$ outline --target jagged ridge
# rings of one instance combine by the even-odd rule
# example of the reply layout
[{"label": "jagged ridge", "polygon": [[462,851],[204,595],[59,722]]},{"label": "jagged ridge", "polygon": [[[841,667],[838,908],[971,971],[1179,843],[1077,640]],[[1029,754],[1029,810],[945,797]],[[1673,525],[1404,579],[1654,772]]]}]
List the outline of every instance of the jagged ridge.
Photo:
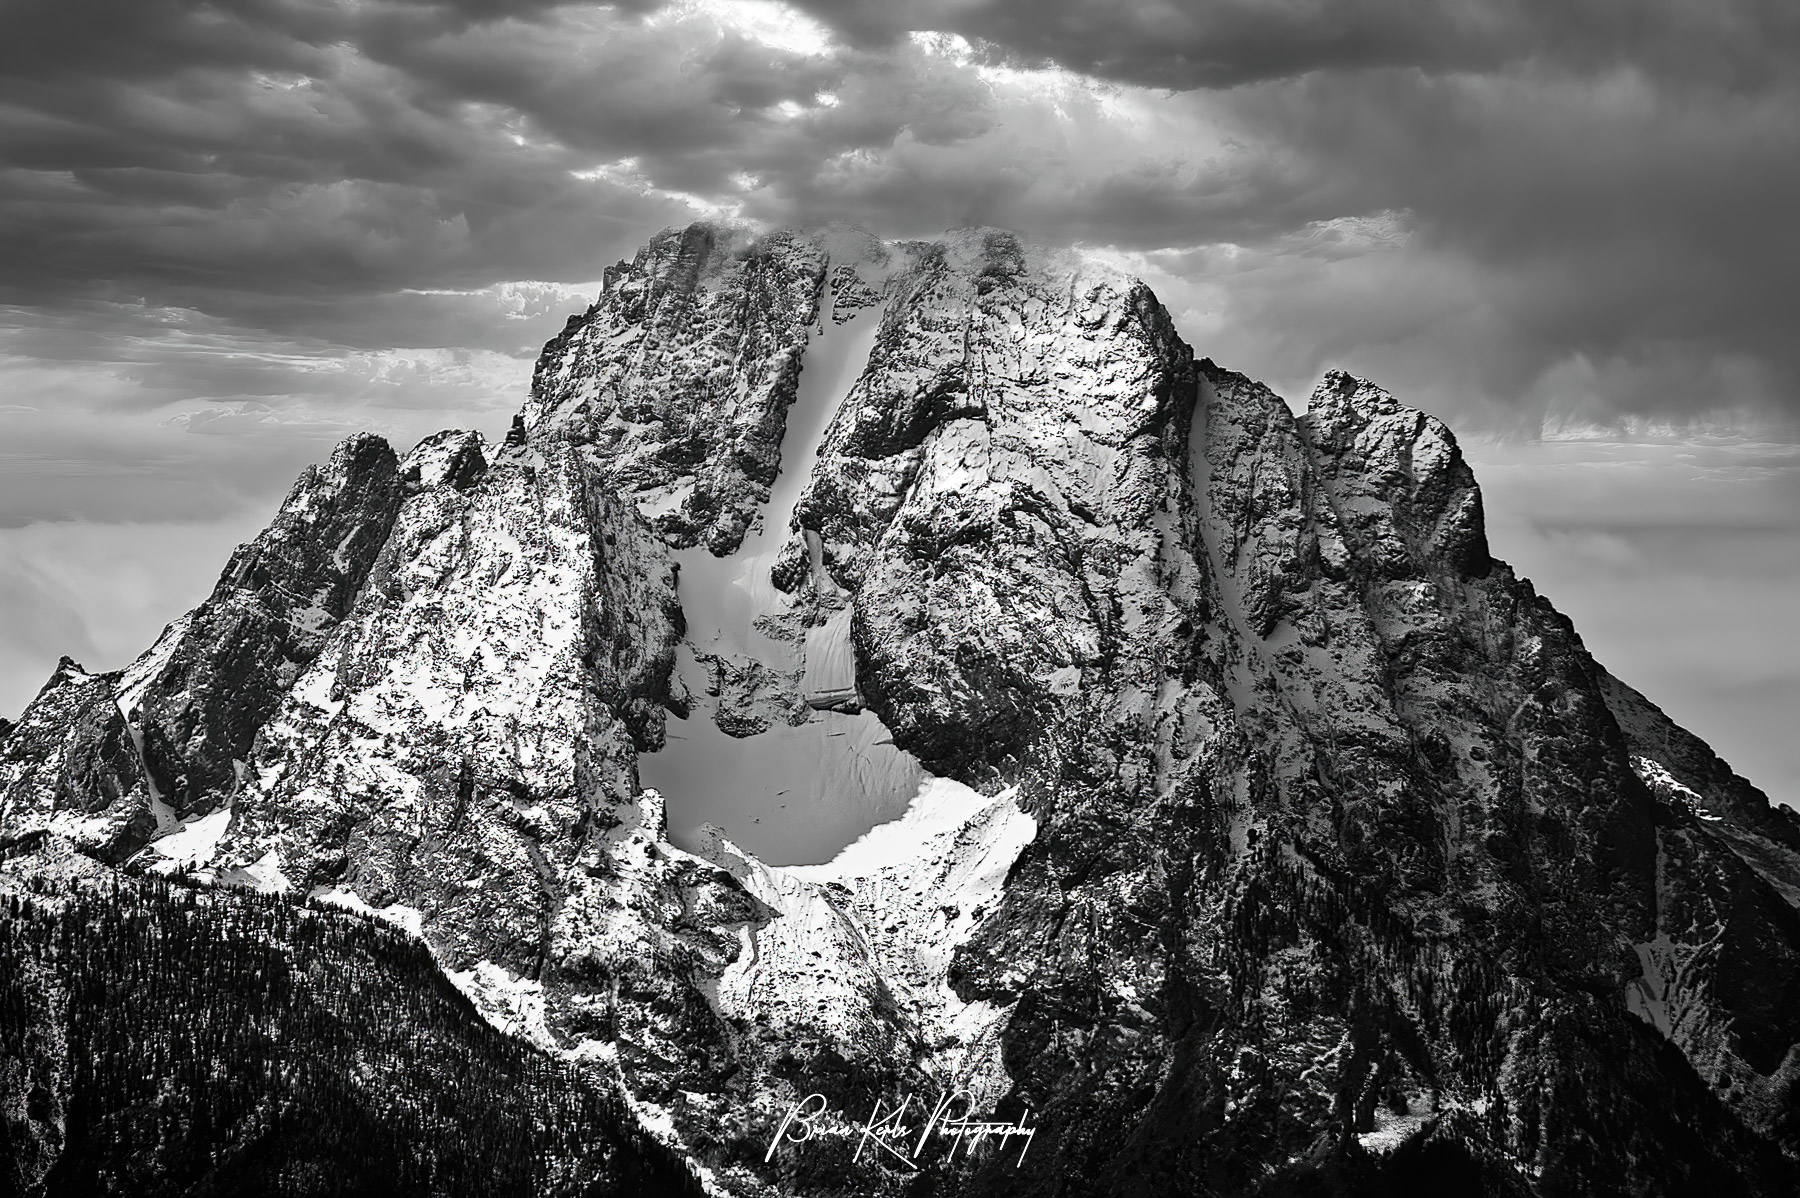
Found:
[{"label": "jagged ridge", "polygon": [[[544,352],[521,420],[503,447],[447,433],[398,461],[360,440],[302,485],[210,601],[119,677],[64,668],[0,745],[6,834],[52,829],[120,861],[171,820],[233,805],[216,870],[414,917],[447,970],[503,969],[490,1009],[528,1014],[538,1040],[619,1075],[649,1117],[733,1192],[896,1193],[907,1181],[829,1149],[762,1159],[778,1111],[815,1089],[848,1113],[940,1084],[978,1084],[1002,1112],[1037,1111],[1045,1129],[1023,1167],[988,1155],[932,1176],[943,1192],[1277,1191],[1309,1184],[1349,1193],[1431,1158],[1501,1193],[1787,1192],[1800,1144],[1792,1086],[1800,1065],[1800,824],[1591,660],[1567,619],[1487,551],[1478,488],[1448,429],[1360,379],[1329,374],[1300,418],[1264,387],[1194,356],[1143,284],[989,230],[900,245],[844,234],[751,238],[702,225],[656,238]],[[636,755],[662,746],[663,711],[757,734],[806,713],[802,669],[707,649],[710,682],[690,686],[675,552],[732,555],[757,523],[786,454],[782,435],[818,328],[875,320],[873,349],[827,427],[773,564],[759,627],[792,654],[848,613],[856,696],[938,780],[949,823],[907,833],[880,868],[771,869],[717,837],[687,853],[667,842],[661,796],[639,794]],[[245,663],[244,695],[218,684]]]}]

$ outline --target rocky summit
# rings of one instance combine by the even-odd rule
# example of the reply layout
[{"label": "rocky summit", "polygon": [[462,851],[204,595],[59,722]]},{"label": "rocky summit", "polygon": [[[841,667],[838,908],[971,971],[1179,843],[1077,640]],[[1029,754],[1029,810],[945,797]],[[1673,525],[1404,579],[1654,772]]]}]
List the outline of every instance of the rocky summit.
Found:
[{"label": "rocky summit", "polygon": [[[1272,391],[1193,352],[1147,287],[1087,259],[982,229],[924,242],[696,225],[656,236],[544,350],[510,433],[441,432],[404,453],[358,435],[300,478],[267,531],[235,553],[210,597],[122,671],[95,674],[66,659],[0,745],[0,887],[17,941],[85,886],[187,886],[209,903],[290,901],[321,926],[372,919],[407,930],[486,1021],[619,1099],[613,1142],[671,1149],[709,1193],[728,1195],[1795,1194],[1800,1175],[1800,823],[1588,654],[1571,623],[1487,547],[1480,490],[1449,429],[1362,378],[1327,374],[1298,416]],[[46,1193],[101,1120],[54,1004],[16,1000],[0,1016],[0,1104],[18,1192]],[[130,1001],[102,978],[68,990],[67,1004]],[[417,1193],[451,1192],[430,1168],[406,1174]]]}]

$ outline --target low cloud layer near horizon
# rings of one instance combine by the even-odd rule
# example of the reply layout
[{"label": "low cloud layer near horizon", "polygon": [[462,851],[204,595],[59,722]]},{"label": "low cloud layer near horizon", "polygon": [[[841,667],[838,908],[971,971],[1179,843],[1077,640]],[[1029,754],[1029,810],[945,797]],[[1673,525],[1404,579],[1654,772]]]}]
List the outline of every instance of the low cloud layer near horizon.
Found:
[{"label": "low cloud layer near horizon", "polygon": [[[718,0],[585,5],[485,0],[17,0],[0,13],[0,495],[0,709],[16,709],[63,650],[116,659],[118,630],[167,619],[206,590],[230,544],[264,520],[295,473],[351,429],[376,429],[403,444],[445,425],[500,430],[521,398],[538,345],[589,299],[602,270],[661,227],[707,216],[771,225],[845,221],[894,237],[987,223],[1106,254],[1151,282],[1197,350],[1297,397],[1329,366],[1366,374],[1475,437],[1589,436],[1778,446],[1800,441],[1800,362],[1790,278],[1800,245],[1800,9],[1778,0],[1475,0],[1440,6],[1385,0],[1177,3],[1166,0]],[[1739,527],[1752,491],[1761,525],[1800,525],[1790,461],[1721,485],[1715,468],[1657,450],[1643,452],[1633,486],[1687,496],[1677,507]],[[1534,575],[1633,577],[1595,545],[1653,555],[1650,541],[1531,532],[1513,555]],[[1520,528],[1547,529],[1544,503],[1577,503],[1618,471],[1546,452],[1521,509],[1506,509],[1505,464],[1491,504]],[[1681,612],[1693,638],[1709,637],[1703,592],[1665,584],[1617,590],[1612,626],[1650,628],[1649,612]],[[1733,533],[1726,558],[1674,565],[1688,578],[1752,576],[1771,542]],[[1794,715],[1800,667],[1756,691]]]}]

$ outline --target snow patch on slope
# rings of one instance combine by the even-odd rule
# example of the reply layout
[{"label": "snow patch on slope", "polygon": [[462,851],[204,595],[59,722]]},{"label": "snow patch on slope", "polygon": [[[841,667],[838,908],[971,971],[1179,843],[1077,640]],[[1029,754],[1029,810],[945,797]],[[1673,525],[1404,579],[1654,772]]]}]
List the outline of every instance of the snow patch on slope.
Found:
[{"label": "snow patch on slope", "polygon": [[282,872],[278,850],[271,848],[250,864],[227,869],[218,875],[216,880],[221,884],[246,886],[263,893],[285,893],[292,888],[292,881]]},{"label": "snow patch on slope", "polygon": [[1681,782],[1660,763],[1648,756],[1634,755],[1630,757],[1631,768],[1653,793],[1667,801],[1685,808],[1698,818],[1710,822],[1721,822],[1723,818],[1712,813],[1703,806],[1702,796]]},{"label": "snow patch on slope", "polygon": [[1642,976],[1627,983],[1625,989],[1626,1006],[1629,1012],[1655,1027],[1667,1039],[1674,1035],[1674,1021],[1670,1008],[1669,978],[1676,968],[1674,948],[1665,933],[1653,940],[1634,945],[1641,964]]},{"label": "snow patch on slope", "polygon": [[801,666],[794,644],[768,635],[765,618],[787,612],[792,603],[771,581],[772,568],[789,537],[793,515],[835,410],[865,367],[879,327],[878,313],[863,313],[836,330],[815,329],[808,344],[796,397],[787,412],[778,478],[753,527],[735,553],[720,558],[699,547],[674,553],[680,572],[678,592],[687,624],[689,640],[699,651],[757,659],[782,670]]},{"label": "snow patch on slope", "polygon": [[366,903],[351,889],[341,886],[319,886],[309,892],[309,897],[316,901],[380,919],[407,932],[415,938],[423,938],[423,916],[418,908],[396,903],[377,909]]},{"label": "snow patch on slope", "polygon": [[947,982],[953,955],[998,902],[1008,871],[1037,831],[1036,821],[1019,809],[1013,788],[988,797],[954,780],[926,775],[903,817],[874,827],[823,866],[768,867],[713,831],[706,855],[738,875],[749,891],[780,914],[763,927],[742,929],[743,950],[720,980],[713,996],[723,1014],[789,1032],[827,1035],[852,1058],[874,1052],[895,1029],[876,1016],[869,998],[884,983],[897,1009],[900,1034],[916,1040],[923,1066],[946,1086],[971,1090],[979,1104],[997,1099],[1010,1085],[999,1055],[999,1037],[1012,1008],[962,1000]]},{"label": "snow patch on slope", "polygon": [[546,1027],[544,989],[540,982],[515,975],[501,966],[484,960],[465,970],[445,970],[446,976],[469,998],[488,1021],[505,1033],[522,1037],[548,1052],[559,1052],[562,1048]]},{"label": "snow patch on slope", "polygon": [[[192,617],[190,612],[165,627],[155,643],[121,673],[114,692],[114,700],[133,746],[146,787],[148,806],[157,824],[152,838],[163,838],[179,833],[184,825],[173,809],[163,798],[150,770],[145,755],[142,729],[134,718],[144,695],[169,662],[187,629]],[[165,855],[172,857],[187,853],[186,848]],[[216,844],[217,836],[212,836],[212,843]]]},{"label": "snow patch on slope", "polygon": [[1428,1110],[1415,1113],[1410,1102],[1408,1113],[1402,1115],[1379,1107],[1374,1114],[1375,1129],[1369,1132],[1358,1134],[1357,1139],[1366,1151],[1381,1154],[1392,1153],[1436,1119],[1436,1113]]},{"label": "snow patch on slope", "polygon": [[665,749],[639,757],[640,782],[669,797],[670,840],[695,852],[705,846],[704,829],[709,824],[726,828],[735,842],[766,859],[782,863],[822,861],[870,826],[902,815],[924,772],[915,758],[895,747],[885,726],[870,712],[848,715],[819,710],[798,726],[778,725],[761,734],[741,738],[729,736],[703,715],[668,720]]},{"label": "snow patch on slope", "polygon": [[807,630],[804,654],[804,692],[808,702],[819,705],[856,694],[854,647],[850,638],[851,609],[847,606],[831,614],[823,623],[814,625]]},{"label": "snow patch on slope", "polygon": [[[176,830],[153,841],[149,847],[166,860],[167,867],[197,867],[210,863],[229,827],[233,813],[233,804],[228,801],[212,812],[181,822]],[[152,804],[161,808],[158,812],[159,825],[168,806],[155,799]]]},{"label": "snow patch on slope", "polygon": [[118,707],[128,723],[149,687],[161,673],[171,659],[186,633],[192,618],[191,612],[166,626],[152,647],[122,671],[115,691]]}]

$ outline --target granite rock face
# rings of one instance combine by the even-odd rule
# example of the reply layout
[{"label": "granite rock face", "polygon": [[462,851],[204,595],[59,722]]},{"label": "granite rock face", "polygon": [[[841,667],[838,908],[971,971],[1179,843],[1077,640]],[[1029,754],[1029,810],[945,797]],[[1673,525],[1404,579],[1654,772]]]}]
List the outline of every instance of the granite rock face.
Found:
[{"label": "granite rock face", "polygon": [[[1298,416],[1267,388],[1194,355],[1142,283],[990,229],[901,244],[849,233],[748,235],[700,225],[654,239],[543,352],[522,415],[503,444],[446,432],[401,457],[361,437],[302,479],[268,532],[236,556],[212,597],[118,675],[65,666],[0,742],[1,835],[65,844],[130,869],[199,865],[213,877],[372,909],[415,929],[490,1019],[617,1080],[642,1118],[728,1194],[1571,1193],[1792,1193],[1800,1150],[1800,823],[1591,658],[1567,619],[1488,551],[1477,484],[1449,429],[1366,381],[1333,372]],[[889,753],[904,810],[823,864],[770,865],[736,843],[753,819],[674,843],[671,811],[690,797],[643,788],[647,760],[844,736],[884,729]],[[1022,1159],[986,1148],[904,1166],[854,1156],[873,1104],[951,1092],[1040,1129]],[[815,1093],[829,1104],[816,1140],[768,1149],[785,1111]]]},{"label": "granite rock face", "polygon": [[794,399],[808,329],[814,322],[828,258],[812,240],[790,233],[751,241],[706,224],[658,235],[630,262],[608,269],[605,294],[586,314],[571,317],[565,332],[544,347],[522,415],[524,431],[536,442],[563,440],[579,445],[615,488],[659,512],[658,523],[676,545],[705,544],[716,552],[730,551],[742,540],[755,504],[766,499],[780,463],[785,411]]},{"label": "granite rock face", "polygon": [[90,675],[66,655],[17,724],[10,724],[0,744],[0,831],[13,836],[53,831],[77,841],[95,857],[119,864],[148,841],[158,825],[150,807],[142,759],[117,702],[114,677]]}]

